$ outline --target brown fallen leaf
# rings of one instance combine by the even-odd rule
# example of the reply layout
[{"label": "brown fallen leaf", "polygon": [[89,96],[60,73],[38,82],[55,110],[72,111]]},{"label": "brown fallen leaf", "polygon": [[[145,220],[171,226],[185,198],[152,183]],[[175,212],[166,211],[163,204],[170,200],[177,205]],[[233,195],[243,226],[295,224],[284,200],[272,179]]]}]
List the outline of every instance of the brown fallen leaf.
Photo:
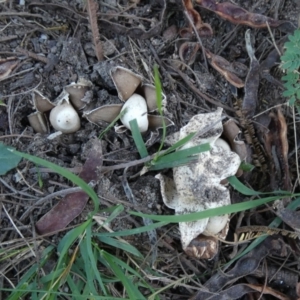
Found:
[{"label": "brown fallen leaf", "polygon": [[276,213],[282,220],[297,232],[300,234],[300,213],[299,211],[295,211],[288,209],[285,209],[281,210]]},{"label": "brown fallen leaf", "polygon": [[194,63],[196,56],[197,53],[200,48],[200,47],[199,43],[191,42],[184,42],[179,48],[179,56],[181,60],[182,61],[188,65],[190,65]]},{"label": "brown fallen leaf", "polygon": [[[218,272],[209,279],[204,285],[205,290],[200,291],[189,300],[201,300],[212,299],[216,300],[223,299],[236,299],[241,298],[228,298],[232,291],[235,293],[237,290],[224,289],[225,286],[229,284],[234,285],[235,282],[255,272],[264,258],[269,255],[277,255],[283,257],[287,255],[287,248],[282,240],[274,237],[268,237],[265,241],[250,252],[242,257],[238,260],[233,268],[226,273],[222,271]],[[223,295],[225,298],[220,297],[220,295]],[[217,293],[222,290],[224,290],[223,292]],[[284,299],[283,297],[278,299]],[[225,294],[221,294],[224,292]]]},{"label": "brown fallen leaf", "polygon": [[240,88],[244,87],[244,81],[240,78],[233,72],[234,68],[233,69],[232,63],[229,62],[224,58],[220,56],[216,55],[207,49],[205,49],[205,53],[208,60],[211,66],[216,70],[228,81],[234,86],[238,88]]},{"label": "brown fallen leaf", "polygon": [[[207,49],[203,48],[207,59],[211,66],[221,74],[228,81],[234,86],[238,88],[244,87],[244,81],[238,76],[236,75],[237,71],[239,75],[243,75],[248,68],[240,62],[237,68],[235,61],[232,63],[220,56],[213,53]],[[180,46],[179,51],[179,55],[182,61],[189,65],[193,63],[195,59],[197,52],[201,47],[199,43],[193,42],[185,42]]]},{"label": "brown fallen leaf", "polygon": [[5,59],[0,59],[0,81],[3,80],[8,77],[15,67],[18,65],[19,61],[17,58],[14,57],[10,57]]},{"label": "brown fallen leaf", "polygon": [[248,74],[246,78],[244,90],[245,94],[244,95],[242,106],[242,112],[245,117],[250,118],[254,116],[256,110],[257,102],[258,102],[257,97],[259,85],[259,80],[260,78],[259,73],[260,67],[258,62],[255,56],[255,52],[252,46],[251,41],[250,30],[247,30],[245,34],[246,46],[247,52],[250,59],[250,66]]},{"label": "brown fallen leaf", "polygon": [[[81,213],[85,206],[89,198],[89,196],[83,191],[73,193],[69,194],[59,201],[60,202],[56,205],[36,223],[35,227],[38,234],[42,235],[56,232],[63,229]],[[98,172],[102,165],[102,149],[101,142],[97,139],[92,140],[92,146],[87,156],[87,159],[79,176],[81,178],[88,183],[92,181],[98,181]]]},{"label": "brown fallen leaf", "polygon": [[89,22],[90,22],[93,39],[93,41],[95,49],[95,53],[98,60],[98,61],[102,61],[103,59],[103,53],[102,46],[100,41],[99,32],[97,21],[97,17],[98,5],[96,1],[94,0],[87,0],[87,10],[89,17]]},{"label": "brown fallen leaf", "polygon": [[[240,139],[239,136],[241,132],[239,128],[232,118],[228,120],[223,125],[223,132],[222,137],[226,139],[225,140],[229,142],[231,148],[234,152],[238,154],[242,162],[245,162],[247,158],[248,154],[247,149],[245,142]],[[236,176],[239,177],[243,174],[243,170],[240,168],[237,172]]]},{"label": "brown fallen leaf", "polygon": [[280,292],[273,289],[267,286],[262,285],[246,284],[238,284],[217,293],[210,293],[205,291],[201,292],[201,295],[199,294],[195,297],[190,298],[189,300],[202,300],[206,299],[213,300],[218,300],[223,299],[225,300],[230,299],[232,300],[236,299],[240,299],[245,295],[251,293],[257,292],[261,294],[262,295],[271,295],[281,300],[290,300],[290,297],[286,296]]},{"label": "brown fallen leaf", "polygon": [[[193,7],[192,1],[190,0],[182,0],[184,8],[185,8],[187,14],[188,14],[189,18],[193,23],[193,24],[199,35],[199,36],[204,37],[212,36],[213,35],[213,31],[211,27],[208,23],[203,23],[203,22],[200,15]],[[179,32],[180,36],[184,38],[191,38],[195,35],[193,26],[189,22],[189,26],[181,29]]]},{"label": "brown fallen leaf", "polygon": [[254,28],[267,28],[267,22],[270,27],[277,27],[286,21],[279,21],[269,17],[259,14],[255,13],[251,13],[244,9],[240,7],[229,2],[220,3],[213,0],[195,0],[197,4],[198,4],[202,7],[214,12],[222,18],[231,22],[235,24],[247,25]]},{"label": "brown fallen leaf", "polygon": [[[287,138],[287,125],[284,117],[280,108],[270,113],[271,120],[268,127],[269,131],[265,133],[264,140],[264,144],[266,152],[270,160],[271,164],[270,169],[272,170],[270,173],[271,185],[274,190],[281,188],[290,192],[291,188],[291,182],[289,174],[288,154],[288,150],[289,146]],[[276,156],[277,158],[273,157]]]}]

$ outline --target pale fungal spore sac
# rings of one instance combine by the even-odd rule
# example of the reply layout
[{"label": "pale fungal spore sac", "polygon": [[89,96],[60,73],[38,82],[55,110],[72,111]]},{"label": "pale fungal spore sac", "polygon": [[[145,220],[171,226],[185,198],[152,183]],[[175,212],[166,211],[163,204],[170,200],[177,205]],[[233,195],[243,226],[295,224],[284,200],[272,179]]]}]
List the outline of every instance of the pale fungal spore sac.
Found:
[{"label": "pale fungal spore sac", "polygon": [[[230,197],[228,189],[219,183],[224,179],[235,174],[239,167],[241,161],[238,155],[230,150],[222,141],[218,141],[222,133],[222,125],[221,118],[222,110],[220,109],[212,113],[200,114],[192,118],[189,123],[178,132],[167,138],[170,145],[172,145],[189,134],[203,129],[213,123],[217,122],[214,128],[187,143],[184,147],[184,149],[209,142],[211,150],[199,154],[197,162],[179,167],[173,168],[173,180],[160,174],[155,177],[160,180],[161,186],[161,191],[164,203],[169,207],[175,210],[175,213],[179,215],[194,212],[198,212],[213,208],[225,206],[230,204]],[[191,251],[191,247],[194,248],[193,240],[197,239],[202,234],[208,235],[216,235],[220,238],[224,239],[227,235],[229,216],[227,215],[203,219],[191,222],[180,222],[179,227],[181,234],[181,241],[184,250],[190,253],[198,253],[197,258],[212,258],[216,253],[217,247],[214,248],[216,252],[210,250],[206,253],[204,247]]]}]

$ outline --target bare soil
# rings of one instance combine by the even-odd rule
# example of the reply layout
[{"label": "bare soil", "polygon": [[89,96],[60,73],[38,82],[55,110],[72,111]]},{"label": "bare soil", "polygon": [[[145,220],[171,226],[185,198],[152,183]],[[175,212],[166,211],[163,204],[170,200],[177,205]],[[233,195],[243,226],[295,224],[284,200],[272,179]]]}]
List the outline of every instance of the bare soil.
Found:
[{"label": "bare soil", "polygon": [[[177,131],[196,114],[213,111],[219,106],[224,107],[224,115],[235,120],[241,131],[240,138],[250,150],[253,146],[246,141],[247,133],[237,113],[237,102],[243,99],[244,89],[234,87],[217,71],[209,65],[207,70],[202,51],[198,51],[194,62],[187,67],[182,65],[179,56],[180,45],[186,40],[179,35],[179,30],[189,25],[181,1],[168,1],[158,0],[134,1],[98,0],[98,26],[104,59],[98,62],[93,43],[93,37],[84,0],[26,2],[21,6],[18,1],[0,1],[0,58],[16,57],[19,63],[9,76],[0,81],[0,98],[5,105],[0,106],[0,141],[16,149],[45,159],[76,173],[85,162],[90,139],[97,138],[106,125],[98,126],[82,118],[81,129],[73,134],[66,134],[52,140],[47,139],[53,128],[46,134],[35,133],[26,116],[33,113],[32,92],[35,88],[53,100],[59,95],[65,86],[82,77],[92,82],[93,107],[120,102],[109,72],[112,67],[120,65],[141,75],[146,83],[153,84],[153,65],[158,64],[164,92],[168,98],[164,114],[176,124],[168,129],[168,133]],[[0,245],[3,250],[7,242],[20,238],[8,215],[27,240],[36,236],[35,223],[55,205],[60,198],[53,198],[38,206],[33,207],[38,200],[52,193],[73,187],[68,180],[43,168],[37,173],[33,163],[23,160],[18,167],[0,178],[1,195],[0,200]],[[198,275],[197,284],[191,280],[188,286],[182,285],[168,289],[161,294],[161,299],[189,299],[200,291],[200,283],[205,284],[218,270],[218,266],[228,261],[233,250],[233,245],[221,244],[218,255],[210,261],[191,258],[182,251],[178,227],[174,225],[157,230],[158,239],[156,268],[174,279],[189,274]],[[123,169],[105,173],[97,182],[95,190],[99,196],[101,209],[117,204],[146,213],[170,215],[174,213],[164,205],[161,197],[159,181],[154,177],[158,172],[150,172],[143,176],[136,176],[142,166],[135,166],[127,170],[128,182],[139,204],[137,208],[128,201],[121,182]],[[268,127],[271,119],[270,114],[280,107],[287,125],[287,142],[289,146],[288,171],[291,187],[297,179],[297,169],[295,155],[299,142],[295,145],[292,110],[285,106],[286,100],[282,95],[281,72],[278,59],[273,66],[265,69],[267,76],[260,75],[257,106],[254,115],[262,114],[253,120],[257,142],[264,150],[265,136],[262,127]],[[299,241],[279,236],[275,239],[280,239],[287,248],[287,257],[279,258],[273,253],[264,253],[265,258],[252,273],[241,275],[239,283],[271,286],[278,294],[269,295],[262,293],[260,299],[277,299],[280,291],[288,299],[298,299],[297,288],[299,269]],[[195,4],[194,8],[199,12],[204,22],[210,24],[214,32],[212,37],[200,37],[204,47],[231,62],[236,61],[249,67],[250,62],[245,46],[245,33],[249,26],[236,25]],[[103,166],[110,166],[139,159],[139,155],[129,132],[118,134],[112,129],[102,138]],[[264,191],[287,188],[283,183],[287,176],[265,151],[263,155],[267,168],[258,167],[242,176],[240,180],[250,187]],[[280,20],[287,20],[297,26],[300,10],[298,1],[270,1],[236,0],[236,4],[249,11],[261,14]],[[261,64],[275,48],[272,38],[279,44],[289,33],[273,28],[269,29],[251,28],[251,35],[256,57]],[[240,226],[255,225],[266,226],[277,216],[264,207],[243,216]],[[111,224],[111,229],[116,231],[143,226],[142,220],[124,213]],[[147,233],[129,237],[128,241],[146,255],[151,247]],[[19,262],[4,276],[16,284],[24,271],[25,265],[33,262],[35,257]],[[89,202],[82,213],[66,229],[82,222],[94,206]],[[65,232],[44,237],[43,246],[57,243]],[[239,221],[239,214],[231,218],[228,240],[233,240],[233,234]],[[149,154],[158,151],[161,133],[148,146]],[[232,191],[232,203],[251,200]],[[260,292],[243,295],[233,299],[259,299]],[[0,281],[0,288],[10,286],[3,277]],[[281,150],[273,149],[273,154],[277,152],[277,162],[281,159]],[[155,288],[169,283],[152,281]],[[255,165],[251,153],[246,161]],[[279,139],[280,133],[277,128],[273,135]],[[296,142],[300,131],[296,123]],[[172,175],[171,170],[164,170],[166,174]],[[188,40],[196,42],[198,38],[194,37]],[[39,187],[39,178],[43,184]]]}]

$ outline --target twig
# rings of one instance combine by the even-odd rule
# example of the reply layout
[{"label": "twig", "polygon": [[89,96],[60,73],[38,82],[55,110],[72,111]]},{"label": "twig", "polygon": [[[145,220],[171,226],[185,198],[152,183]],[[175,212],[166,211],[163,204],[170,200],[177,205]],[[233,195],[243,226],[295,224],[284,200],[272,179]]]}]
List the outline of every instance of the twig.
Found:
[{"label": "twig", "polygon": [[16,225],[7,211],[4,205],[2,207],[6,215],[17,232],[25,242],[30,250],[30,251],[33,255],[33,257],[36,257],[36,255],[26,238],[24,237]]},{"label": "twig", "polygon": [[36,59],[34,60],[40,61],[46,64],[50,63],[49,62],[48,58],[44,57],[45,56],[38,55],[32,52],[21,48],[22,47],[17,47],[16,50],[18,52],[26,55],[31,58]]},{"label": "twig", "polygon": [[185,12],[184,12],[190,24],[193,28],[194,32],[201,47],[203,57],[206,70],[208,70],[208,65],[206,56],[205,49],[203,46],[202,41],[194,24],[192,20],[187,11],[186,9]]},{"label": "twig", "polygon": [[280,57],[282,54],[277,45],[273,34],[270,27],[268,22],[266,22],[269,33],[270,33],[271,39],[275,48],[277,51]]},{"label": "twig", "polygon": [[98,5],[95,0],[87,0],[87,10],[89,17],[89,22],[90,22],[93,39],[93,41],[95,49],[95,53],[98,60],[98,61],[102,61],[104,58],[102,46],[100,41],[99,32],[97,21],[97,15]]},{"label": "twig", "polygon": [[169,65],[168,67],[179,74],[184,81],[193,92],[199,96],[212,104],[217,105],[215,106],[221,107],[228,111],[235,112],[235,110],[226,105],[223,104],[212,99],[203,93],[198,90],[189,80],[187,75],[182,72],[177,68]]}]

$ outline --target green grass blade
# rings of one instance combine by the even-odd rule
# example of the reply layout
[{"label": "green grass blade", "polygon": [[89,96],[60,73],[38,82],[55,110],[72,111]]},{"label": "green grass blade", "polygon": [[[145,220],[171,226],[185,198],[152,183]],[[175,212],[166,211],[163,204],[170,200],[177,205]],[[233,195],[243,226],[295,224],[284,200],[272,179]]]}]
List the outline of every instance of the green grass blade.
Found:
[{"label": "green grass blade", "polygon": [[191,140],[192,140],[192,139],[195,135],[197,133],[190,133],[190,134],[180,140],[167,149],[161,156],[167,155],[169,153],[174,151],[178,148],[181,147]]},{"label": "green grass blade", "polygon": [[102,292],[103,292],[104,295],[107,295],[107,292],[101,277],[101,275],[98,270],[97,265],[97,258],[94,257],[97,256],[97,251],[93,251],[95,252],[93,254],[92,243],[92,231],[91,233],[92,227],[90,226],[88,226],[86,230],[85,246],[87,251],[88,256],[91,264],[91,270],[93,270],[93,273],[98,282]]},{"label": "green grass blade", "polygon": [[198,158],[196,157],[186,157],[184,158],[179,159],[181,160],[166,162],[157,163],[155,162],[156,161],[150,162],[154,164],[152,165],[147,169],[151,171],[157,170],[155,171],[160,170],[168,168],[172,168],[181,166],[185,165],[198,161]]},{"label": "green grass blade", "polygon": [[110,130],[121,117],[126,113],[127,109],[126,107],[123,111],[121,111],[115,119],[101,132],[98,138],[101,139],[102,139],[105,134]]},{"label": "green grass blade", "polygon": [[75,283],[72,277],[73,276],[68,276],[67,279],[67,283],[69,287],[72,292],[72,299],[77,300],[81,300],[82,298],[80,296],[80,289],[78,287],[78,282]]},{"label": "green grass blade", "polygon": [[89,240],[85,237],[80,244],[79,249],[80,247],[80,253],[84,263],[83,267],[85,271],[86,281],[86,288],[84,289],[84,293],[90,294],[91,296],[98,295],[98,292],[94,284],[95,284],[96,279],[94,275],[96,274],[91,270],[93,270],[92,263],[91,263],[87,248],[87,244],[89,243]]},{"label": "green grass blade", "polygon": [[[159,76],[158,66],[156,64],[154,67],[154,78],[156,93],[156,102],[159,114],[161,115],[163,124],[162,125],[163,132],[160,146],[157,153],[159,157],[159,153],[161,150],[165,141],[166,135],[166,128],[165,119],[163,118],[162,99],[162,89],[161,82]],[[153,159],[156,160],[156,159],[157,158]]]},{"label": "green grass blade", "polygon": [[[265,240],[268,236],[269,235],[265,235],[257,238],[242,252],[235,257],[227,263],[224,267],[228,267],[234,262],[252,250]],[[300,206],[300,197],[298,198],[297,198],[293,201],[287,206],[288,209],[295,210]],[[269,225],[269,227],[278,227],[282,222],[282,220],[278,217],[276,217]]]},{"label": "green grass blade", "polygon": [[54,250],[54,246],[49,246],[43,251],[39,264],[35,264],[24,274],[20,280],[12,293],[7,300],[15,300],[20,299],[20,295],[24,296],[28,293],[30,292],[30,286],[28,283],[33,281],[37,274],[38,274],[39,268],[43,266],[48,260]]},{"label": "green grass blade", "polygon": [[253,196],[261,194],[261,193],[248,188],[243,183],[238,180],[236,176],[232,176],[227,178],[228,181],[233,188],[239,192],[244,195],[251,196]]},{"label": "green grass blade", "polygon": [[15,155],[12,151],[13,149],[7,146],[2,143],[0,143],[0,175],[4,175],[9,171],[17,166],[21,159],[21,157]]},{"label": "green grass blade", "polygon": [[282,195],[282,196],[285,195],[288,197],[289,197],[293,196],[291,192],[287,191],[281,191],[281,190],[270,192],[258,192],[250,189],[241,182],[240,182],[236,176],[232,176],[227,178],[229,183],[231,184],[234,189],[243,194],[248,196],[265,195],[275,194]]},{"label": "green grass blade", "polygon": [[[107,208],[100,211],[99,213],[105,213],[109,212],[111,214],[106,218],[108,219],[104,220],[103,224],[100,225],[98,221],[97,223],[100,228],[105,225],[110,223],[111,222],[120,214],[124,211],[124,206],[122,205],[115,205],[117,206]],[[95,215],[94,218],[97,219],[97,215]]]},{"label": "green grass blade", "polygon": [[[142,286],[148,289],[152,292],[154,292],[154,290],[147,282],[144,278],[144,275],[139,273],[125,262],[113,255],[109,254],[106,252],[107,255],[110,256],[111,260],[112,260],[119,266],[124,270],[126,270],[127,277],[135,278],[133,277],[135,276],[139,279],[138,282],[139,286]],[[150,274],[152,270],[153,269],[147,268],[147,266],[146,264],[145,267]],[[155,271],[155,276],[162,276],[162,275],[156,272]],[[109,267],[109,266],[106,261],[106,266]],[[118,282],[121,280],[118,280],[114,282]],[[101,258],[102,261],[105,258]]]},{"label": "green grass blade", "polygon": [[164,163],[168,163],[183,159],[188,157],[191,156],[195,155],[195,156],[202,152],[209,151],[211,148],[209,144],[207,143],[205,144],[203,144],[195,146],[185,149],[180,150],[175,152],[158,158],[155,162],[155,164]]},{"label": "green grass blade", "polygon": [[97,195],[91,187],[83,180],[74,174],[64,168],[40,158],[24,153],[14,150],[8,148],[8,150],[15,154],[28,160],[36,164],[41,165],[54,171],[68,179],[78,186],[82,188],[89,196],[92,200],[94,204],[94,209],[93,213],[97,213],[99,206],[99,200]]},{"label": "green grass blade", "polygon": [[133,246],[127,243],[114,239],[110,237],[99,235],[98,237],[99,241],[112,246],[116,248],[121,249],[134,255],[140,258],[143,258],[143,255]]},{"label": "green grass blade", "polygon": [[[72,244],[81,236],[86,229],[91,223],[91,219],[88,220],[77,227],[69,231],[61,240],[58,245],[57,250],[59,254],[60,257],[66,256],[64,255],[67,254],[67,253]],[[59,266],[59,262],[58,260],[58,264]]]},{"label": "green grass blade", "polygon": [[130,299],[137,299],[141,300],[146,299],[137,288],[133,283],[133,282],[129,280],[127,276],[123,273],[122,269],[115,263],[114,258],[116,257],[111,257],[108,253],[103,250],[102,249],[101,254],[101,255],[106,261],[115,274],[117,278],[119,278],[124,286],[128,295]]},{"label": "green grass blade", "polygon": [[166,222],[162,221],[163,222],[157,222],[150,225],[144,226],[137,228],[126,230],[114,232],[101,233],[93,234],[96,236],[109,237],[126,236],[143,233],[166,225],[170,222]]},{"label": "green grass blade", "polygon": [[162,109],[162,89],[161,82],[159,76],[158,66],[156,65],[154,65],[154,80],[156,91],[156,102],[158,110],[161,116],[163,114]]},{"label": "green grass blade", "polygon": [[208,144],[203,144],[195,146],[194,146],[187,149],[183,149],[167,155],[158,157],[156,160],[151,162],[152,164],[149,168],[149,170],[160,170],[166,168],[172,168],[191,163],[198,160],[198,154],[205,151],[209,151],[210,149],[210,145]]},{"label": "green grass blade", "polygon": [[167,216],[149,215],[137,212],[130,211],[130,214],[158,221],[165,221],[170,223],[185,222],[189,222],[224,214],[229,214],[246,210],[256,207],[269,202],[277,200],[282,198],[282,195],[278,195],[276,196],[268,197],[256,200],[239,203],[225,206],[194,213],[181,215],[171,216]]},{"label": "green grass blade", "polygon": [[141,135],[141,133],[138,127],[137,121],[136,119],[129,121],[133,138],[136,146],[141,157],[142,158],[146,157],[149,155],[146,147]]}]

